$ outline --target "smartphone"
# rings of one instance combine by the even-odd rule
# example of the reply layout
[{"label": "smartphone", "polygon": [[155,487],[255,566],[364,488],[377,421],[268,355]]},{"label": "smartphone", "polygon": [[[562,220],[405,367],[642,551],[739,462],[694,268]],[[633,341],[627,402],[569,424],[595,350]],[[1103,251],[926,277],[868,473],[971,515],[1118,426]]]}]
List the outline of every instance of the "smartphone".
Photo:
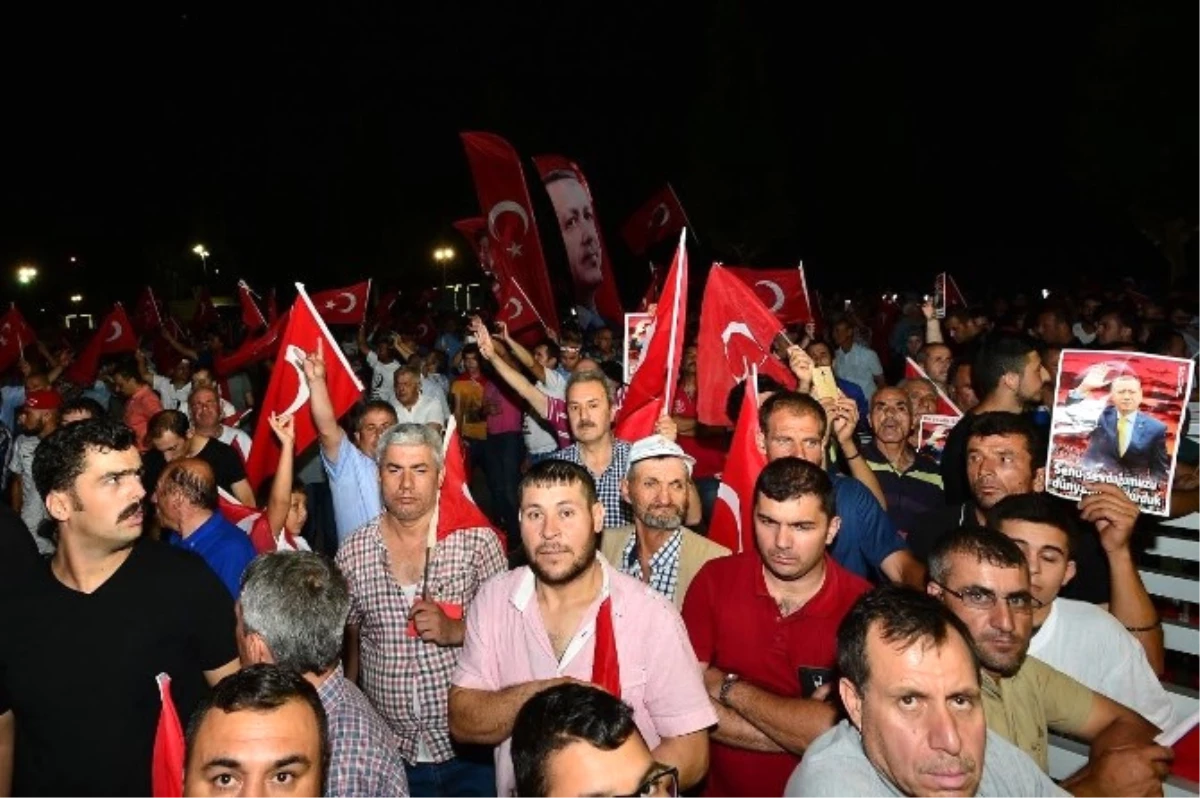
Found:
[{"label": "smartphone", "polygon": [[812,371],[812,383],[811,392],[813,397],[817,399],[831,398],[836,399],[839,394],[834,375],[830,367],[814,367]]},{"label": "smartphone", "polygon": [[809,698],[820,688],[834,679],[834,670],[830,668],[821,668],[802,666],[797,669],[801,690],[801,697]]}]

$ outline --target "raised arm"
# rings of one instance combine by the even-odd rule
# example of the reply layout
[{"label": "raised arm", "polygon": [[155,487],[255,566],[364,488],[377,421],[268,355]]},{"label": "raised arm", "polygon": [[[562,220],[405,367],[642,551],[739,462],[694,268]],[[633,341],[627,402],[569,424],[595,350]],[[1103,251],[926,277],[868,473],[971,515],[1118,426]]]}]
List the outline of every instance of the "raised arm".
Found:
[{"label": "raised arm", "polygon": [[200,358],[196,350],[187,346],[176,339],[169,331],[164,324],[159,331],[165,341],[178,352],[189,359],[194,363]]},{"label": "raised arm", "polygon": [[936,317],[934,307],[932,301],[926,301],[922,306],[922,312],[926,320],[925,333],[925,341],[927,344],[934,343],[944,343],[940,322]]},{"label": "raised arm", "polygon": [[345,435],[334,413],[326,382],[326,370],[323,355],[323,340],[318,338],[316,350],[307,356],[303,363],[304,375],[309,387],[310,395],[310,407],[323,452],[328,460],[336,461],[341,443]]},{"label": "raised arm", "polygon": [[832,405],[826,405],[834,435],[852,476],[866,487],[878,501],[882,509],[887,509],[886,497],[878,480],[858,449],[855,434],[859,418],[858,408],[855,401],[844,396],[840,396]]},{"label": "raised arm", "polygon": [[268,422],[281,445],[281,449],[266,508],[266,515],[271,532],[274,536],[284,529],[286,518],[290,509],[292,485],[294,477],[294,452],[295,446],[294,417],[290,415],[278,416],[273,412],[268,415]]},{"label": "raised arm", "polygon": [[481,356],[491,364],[499,376],[530,405],[531,409],[544,419],[548,413],[548,404],[546,395],[539,391],[536,386],[497,355],[494,342],[482,322],[476,316],[472,321],[472,329],[477,339],[477,343]]},{"label": "raised arm", "polygon": [[363,357],[367,357],[372,351],[366,340],[365,320],[358,328],[356,337],[356,341],[359,352]]},{"label": "raised arm", "polygon": [[538,382],[544,382],[546,373],[545,368],[535,360],[530,352],[521,344],[509,336],[507,325],[500,321],[498,333],[494,336],[506,345],[508,349],[522,366],[530,371]]}]

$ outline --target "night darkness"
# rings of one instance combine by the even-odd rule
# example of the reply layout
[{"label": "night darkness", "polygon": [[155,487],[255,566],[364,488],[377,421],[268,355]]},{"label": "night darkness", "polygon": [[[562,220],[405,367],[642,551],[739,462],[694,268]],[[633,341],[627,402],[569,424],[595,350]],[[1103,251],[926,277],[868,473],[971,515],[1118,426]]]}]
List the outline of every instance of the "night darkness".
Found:
[{"label": "night darkness", "polygon": [[[432,284],[439,279],[429,254],[440,243],[462,247],[449,223],[479,211],[457,131],[486,129],[507,137],[523,156],[560,152],[586,171],[626,299],[639,296],[649,275],[619,242],[620,223],[667,179],[675,186],[700,238],[699,258],[777,267],[804,258],[814,285],[827,291],[870,284],[922,289],[942,268],[954,272],[968,293],[1040,285],[1047,274],[1137,275],[1163,288],[1168,266],[1134,221],[1197,218],[1197,9],[1194,3],[1039,4],[1024,11],[975,6],[957,16],[903,5],[881,10],[842,4],[785,4],[781,16],[762,3],[697,2],[484,6],[381,3],[372,10],[237,9],[163,3],[134,11],[97,4],[89,11],[36,11],[37,18],[4,15],[5,152],[0,198],[0,298],[18,294],[12,271],[29,260],[43,270],[37,297],[53,305],[81,290],[93,306],[133,295],[146,281],[181,296],[200,269],[191,245],[206,244],[222,290],[242,276],[260,291],[301,278],[317,289],[369,274],[385,284]],[[549,257],[562,258],[539,186],[530,186]]]}]

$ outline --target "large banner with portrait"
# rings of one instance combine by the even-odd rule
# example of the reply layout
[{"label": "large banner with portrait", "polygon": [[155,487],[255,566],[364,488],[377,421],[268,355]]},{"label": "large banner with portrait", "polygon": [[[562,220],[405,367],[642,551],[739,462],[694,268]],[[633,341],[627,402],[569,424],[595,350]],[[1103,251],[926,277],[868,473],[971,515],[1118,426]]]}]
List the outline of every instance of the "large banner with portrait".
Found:
[{"label": "large banner with portrait", "polygon": [[1077,499],[1088,493],[1087,482],[1118,484],[1144,513],[1167,516],[1181,427],[1191,387],[1194,366],[1190,360],[1119,351],[1090,351],[1066,350],[1062,353],[1056,387],[1046,471],[1047,491],[1063,498]]}]

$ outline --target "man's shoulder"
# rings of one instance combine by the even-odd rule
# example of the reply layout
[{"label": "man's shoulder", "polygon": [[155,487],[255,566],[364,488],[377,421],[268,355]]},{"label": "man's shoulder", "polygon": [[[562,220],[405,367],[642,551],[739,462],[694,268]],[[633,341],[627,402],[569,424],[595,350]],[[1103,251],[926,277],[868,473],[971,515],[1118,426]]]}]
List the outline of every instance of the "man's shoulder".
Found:
[{"label": "man's shoulder", "polygon": [[760,562],[757,551],[753,550],[710,559],[699,570],[689,589],[689,593],[694,590],[696,585],[712,580],[724,588],[730,586],[733,580],[737,580],[753,574],[756,562]]},{"label": "man's shoulder", "polygon": [[652,621],[660,620],[658,616],[678,618],[678,612],[670,601],[647,584],[631,576],[617,571],[615,567],[609,566],[610,592],[616,599],[613,606],[624,605],[623,613],[631,613],[644,623],[648,615]]},{"label": "man's shoulder", "polygon": [[848,721],[844,720],[820,736],[811,744],[787,783],[784,796],[828,796],[885,794],[889,786],[883,781],[864,753],[859,734]]},{"label": "man's shoulder", "polygon": [[335,559],[339,564],[350,565],[364,557],[374,546],[376,541],[379,537],[379,529],[380,517],[376,517],[351,532],[340,545]]},{"label": "man's shoulder", "polygon": [[833,600],[840,611],[846,611],[865,593],[869,592],[874,588],[871,583],[838,563],[832,556],[827,554],[825,564],[829,574],[832,578]]},{"label": "man's shoulder", "polygon": [[701,558],[709,559],[726,557],[732,554],[731,550],[687,528],[682,528],[683,533],[681,544],[683,548],[694,550]]},{"label": "man's shoulder", "polygon": [[530,578],[530,573],[528,565],[510,570],[498,572],[484,581],[476,593],[471,603],[472,608],[486,609],[493,610],[510,600],[524,581]]},{"label": "man's shoulder", "polygon": [[635,532],[635,525],[629,524],[616,527],[609,527],[604,529],[601,534],[601,552],[613,567],[619,566],[617,559]]},{"label": "man's shoulder", "polygon": [[980,796],[1057,796],[1069,794],[1057,787],[1029,756],[1002,736],[988,728],[986,734],[984,765],[980,783],[976,794]]},{"label": "man's shoulder", "polygon": [[[209,580],[212,571],[202,558],[185,549],[152,540],[145,540],[138,543],[135,550],[132,554],[135,573],[149,575],[156,579],[168,582],[175,586],[175,592],[187,593],[178,589],[179,583],[196,580]],[[234,527],[242,537],[246,537],[245,533]]]},{"label": "man's shoulder", "polygon": [[[1055,601],[1055,610],[1059,617],[1055,628],[1060,634],[1069,629],[1073,642],[1085,644],[1111,644],[1112,638],[1132,639],[1126,629],[1111,613],[1096,605],[1088,602],[1058,597]],[[1077,630],[1086,628],[1087,634],[1079,634]]]}]

